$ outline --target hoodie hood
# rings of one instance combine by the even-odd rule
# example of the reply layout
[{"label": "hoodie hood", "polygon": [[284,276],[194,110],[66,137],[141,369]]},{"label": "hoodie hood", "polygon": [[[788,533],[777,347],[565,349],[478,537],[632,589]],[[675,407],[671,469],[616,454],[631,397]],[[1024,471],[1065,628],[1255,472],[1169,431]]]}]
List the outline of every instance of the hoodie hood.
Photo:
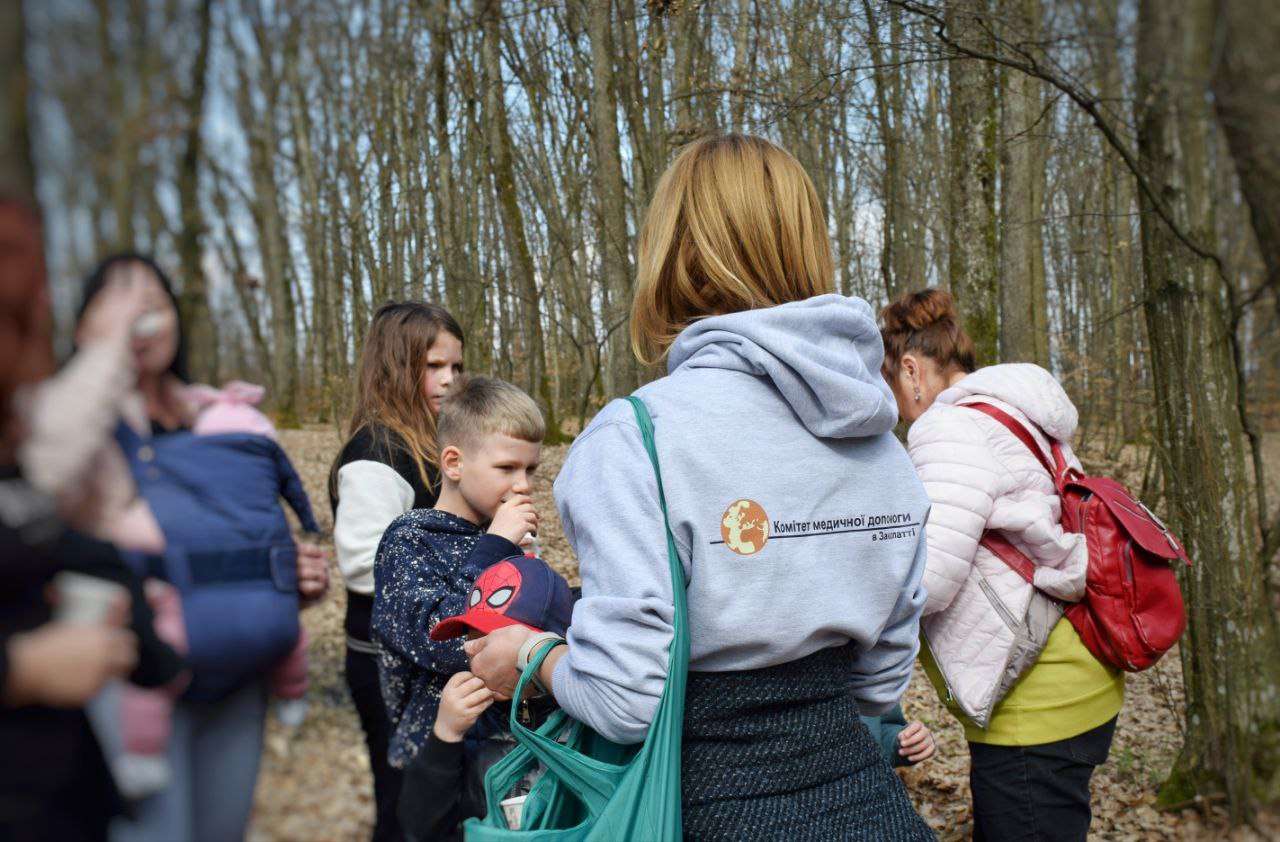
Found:
[{"label": "hoodie hood", "polygon": [[872,437],[890,431],[897,422],[897,406],[891,391],[880,372],[884,352],[882,338],[869,303],[859,298],[828,294],[764,309],[750,310],[706,318],[686,328],[674,341],[668,358],[668,370],[672,375],[683,369],[708,368],[736,371],[768,379],[811,433],[824,438]]},{"label": "hoodie hood", "polygon": [[945,404],[956,404],[966,402],[975,397],[987,397],[994,398],[1018,409],[1049,436],[1059,441],[1070,442],[1078,426],[1078,412],[1063,388],[1050,372],[1035,364],[1018,363],[989,366],[973,372],[940,394],[936,401]]}]

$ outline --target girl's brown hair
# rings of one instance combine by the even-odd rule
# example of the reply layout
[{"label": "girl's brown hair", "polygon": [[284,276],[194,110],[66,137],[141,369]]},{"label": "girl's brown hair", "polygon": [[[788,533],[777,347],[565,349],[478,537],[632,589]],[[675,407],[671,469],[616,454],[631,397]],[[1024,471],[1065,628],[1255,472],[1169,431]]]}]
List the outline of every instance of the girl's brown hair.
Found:
[{"label": "girl's brown hair", "polygon": [[902,294],[881,311],[881,331],[886,351],[881,373],[890,381],[898,375],[903,355],[911,352],[930,358],[944,370],[959,368],[968,373],[976,369],[975,349],[972,341],[960,324],[953,297],[949,292],[935,288]]},{"label": "girl's brown hair", "polygon": [[794,157],[768,141],[754,136],[728,134],[695,141],[682,151],[658,182],[637,242],[637,277],[630,324],[632,350],[645,365],[659,361],[683,328],[700,318],[796,301],[833,290],[833,260],[824,215],[811,180]]},{"label": "girl's brown hair", "polygon": [[[348,440],[366,427],[388,460],[396,450],[407,450],[417,467],[424,486],[431,486],[427,465],[438,466],[438,447],[435,418],[432,414],[423,388],[427,371],[428,351],[443,331],[465,343],[462,327],[445,308],[431,303],[411,302],[390,302],[377,309],[367,333],[358,368],[354,409],[348,427]],[[337,500],[337,473],[341,451],[329,473],[330,498]]]}]

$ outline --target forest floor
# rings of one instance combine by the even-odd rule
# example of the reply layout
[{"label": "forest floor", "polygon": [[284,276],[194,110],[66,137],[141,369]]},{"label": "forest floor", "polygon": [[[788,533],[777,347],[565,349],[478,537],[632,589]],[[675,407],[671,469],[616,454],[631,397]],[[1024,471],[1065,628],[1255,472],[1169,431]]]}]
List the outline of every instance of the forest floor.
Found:
[{"label": "forest floor", "polygon": [[[290,730],[271,717],[249,842],[344,842],[369,838],[373,812],[369,768],[359,724],[343,678],[343,632],[344,592],[335,568],[330,597],[304,614],[304,622],[312,637],[310,711],[303,725]],[[1130,677],[1110,759],[1094,776],[1092,840],[1231,840],[1280,839],[1280,814],[1260,817],[1258,828],[1227,831],[1225,817],[1217,805],[1200,805],[1174,812],[1159,812],[1154,805],[1157,788],[1169,770],[1180,745],[1183,722],[1180,661],[1173,652],[1151,670]],[[967,840],[971,833],[967,751],[962,733],[918,669],[903,704],[908,717],[924,721],[938,737],[938,755],[903,774],[916,807],[944,840]],[[303,477],[323,527],[330,527],[326,488],[328,466],[340,442],[331,426],[283,432],[283,442]],[[534,495],[544,522],[541,538],[545,556],[576,583],[576,563],[559,527],[551,497],[551,485],[568,447],[547,447]],[[1268,440],[1268,460],[1274,477],[1280,470],[1280,435]]]}]

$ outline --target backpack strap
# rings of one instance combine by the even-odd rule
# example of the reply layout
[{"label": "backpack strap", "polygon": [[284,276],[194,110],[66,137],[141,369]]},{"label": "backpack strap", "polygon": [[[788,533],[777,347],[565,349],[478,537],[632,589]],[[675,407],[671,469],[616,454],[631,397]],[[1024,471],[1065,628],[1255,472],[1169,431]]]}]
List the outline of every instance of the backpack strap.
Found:
[{"label": "backpack strap", "polygon": [[1050,443],[1055,462],[1050,461],[1032,435],[1023,424],[1004,411],[990,404],[982,403],[957,404],[974,409],[996,420],[1025,445],[1050,475],[1056,487],[1061,488],[1066,471],[1065,459],[1057,442],[1046,434],[1045,437]]},{"label": "backpack strap", "polygon": [[1034,585],[1034,576],[1035,566],[1034,562],[1007,540],[1006,536],[995,530],[986,530],[979,544],[986,548],[1028,583]]},{"label": "backpack strap", "polygon": [[[1006,412],[990,404],[982,403],[959,404],[983,413],[997,421],[1025,445],[1050,475],[1056,487],[1061,488],[1066,465],[1065,460],[1057,443],[1046,435],[1053,448],[1054,459],[1060,467],[1055,468],[1026,427]],[[1035,563],[1019,550],[1000,532],[988,529],[983,534],[979,544],[987,549],[1023,579],[1034,587]]]}]

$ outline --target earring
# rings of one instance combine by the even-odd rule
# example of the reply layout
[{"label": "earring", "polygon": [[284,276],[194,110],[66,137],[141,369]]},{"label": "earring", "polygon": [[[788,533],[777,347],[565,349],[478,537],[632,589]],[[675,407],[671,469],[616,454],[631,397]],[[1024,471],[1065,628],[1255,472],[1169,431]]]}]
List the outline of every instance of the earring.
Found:
[{"label": "earring", "polygon": [[922,398],[921,393],[917,389],[914,394],[914,398],[916,402],[920,402]]}]

